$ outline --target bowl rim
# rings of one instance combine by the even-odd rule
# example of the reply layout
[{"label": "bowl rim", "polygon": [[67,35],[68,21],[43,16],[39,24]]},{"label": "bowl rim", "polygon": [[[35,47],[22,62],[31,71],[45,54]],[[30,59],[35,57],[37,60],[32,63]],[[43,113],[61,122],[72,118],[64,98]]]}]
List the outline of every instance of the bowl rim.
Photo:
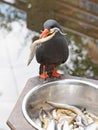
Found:
[{"label": "bowl rim", "polygon": [[28,99],[31,94],[38,89],[43,87],[47,85],[58,83],[70,83],[68,82],[72,83],[70,82],[82,83],[90,86],[94,88],[98,89],[98,85],[94,84],[96,83],[91,83],[90,81],[86,81],[78,79],[64,79],[62,80],[54,81],[46,83],[40,85],[36,85],[35,87],[30,90],[29,91],[24,97],[22,103],[22,111],[23,115],[29,124],[35,128],[39,130],[44,130],[44,129],[34,123],[28,115],[26,110],[25,107]]}]

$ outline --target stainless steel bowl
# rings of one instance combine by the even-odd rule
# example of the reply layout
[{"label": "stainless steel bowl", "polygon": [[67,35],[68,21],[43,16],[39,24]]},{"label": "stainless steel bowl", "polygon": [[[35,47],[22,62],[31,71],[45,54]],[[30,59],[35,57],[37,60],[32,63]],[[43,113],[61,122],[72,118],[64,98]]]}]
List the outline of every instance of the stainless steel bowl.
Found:
[{"label": "stainless steel bowl", "polygon": [[37,129],[42,129],[35,123],[34,122],[34,118],[38,116],[40,107],[44,107],[46,110],[48,106],[46,105],[45,101],[52,101],[56,102],[65,103],[77,106],[78,107],[87,108],[88,111],[92,112],[98,116],[98,86],[92,83],[80,80],[68,79],[64,79],[66,80],[56,81],[44,84],[40,86],[36,86],[31,90],[30,90],[24,98],[22,106],[22,110],[24,115],[26,119],[31,125]]}]

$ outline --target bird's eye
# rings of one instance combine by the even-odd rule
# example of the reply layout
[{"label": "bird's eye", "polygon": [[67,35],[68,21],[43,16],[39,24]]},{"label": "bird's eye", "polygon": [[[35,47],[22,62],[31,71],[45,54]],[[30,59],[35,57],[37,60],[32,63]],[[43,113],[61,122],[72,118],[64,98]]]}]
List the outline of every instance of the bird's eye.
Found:
[{"label": "bird's eye", "polygon": [[54,26],[51,26],[51,28],[54,28]]}]

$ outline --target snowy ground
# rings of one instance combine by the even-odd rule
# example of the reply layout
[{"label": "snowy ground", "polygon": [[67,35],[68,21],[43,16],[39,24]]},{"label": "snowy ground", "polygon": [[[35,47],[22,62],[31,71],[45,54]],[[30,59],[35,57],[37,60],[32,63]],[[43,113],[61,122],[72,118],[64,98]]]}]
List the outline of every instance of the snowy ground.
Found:
[{"label": "snowy ground", "polygon": [[[29,53],[29,48],[31,43],[31,39],[35,34],[35,32],[30,32],[26,27],[26,26],[25,22],[21,21],[21,25],[19,22],[15,22],[15,20],[11,25],[12,29],[13,30],[9,32],[5,29],[3,27],[0,31],[0,130],[4,129],[5,130],[9,130],[8,126],[6,125],[6,121],[15,104],[17,100],[19,95],[24,87],[28,79],[33,76],[38,75],[38,68],[39,66],[35,59],[32,62],[28,68],[26,65]],[[27,38],[27,42],[26,40]],[[25,43],[27,44],[24,44]]]}]

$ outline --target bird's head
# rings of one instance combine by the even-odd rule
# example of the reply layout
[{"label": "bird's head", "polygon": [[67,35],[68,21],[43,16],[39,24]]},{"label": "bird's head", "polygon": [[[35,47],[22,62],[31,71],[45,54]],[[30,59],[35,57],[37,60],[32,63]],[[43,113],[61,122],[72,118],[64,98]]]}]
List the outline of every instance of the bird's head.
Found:
[{"label": "bird's head", "polygon": [[58,31],[62,33],[63,33],[63,31],[60,25],[56,20],[50,19],[46,21],[45,22],[43,26],[44,26],[44,31],[41,33],[40,38],[42,38],[46,37],[51,34],[55,31],[57,30]]}]

